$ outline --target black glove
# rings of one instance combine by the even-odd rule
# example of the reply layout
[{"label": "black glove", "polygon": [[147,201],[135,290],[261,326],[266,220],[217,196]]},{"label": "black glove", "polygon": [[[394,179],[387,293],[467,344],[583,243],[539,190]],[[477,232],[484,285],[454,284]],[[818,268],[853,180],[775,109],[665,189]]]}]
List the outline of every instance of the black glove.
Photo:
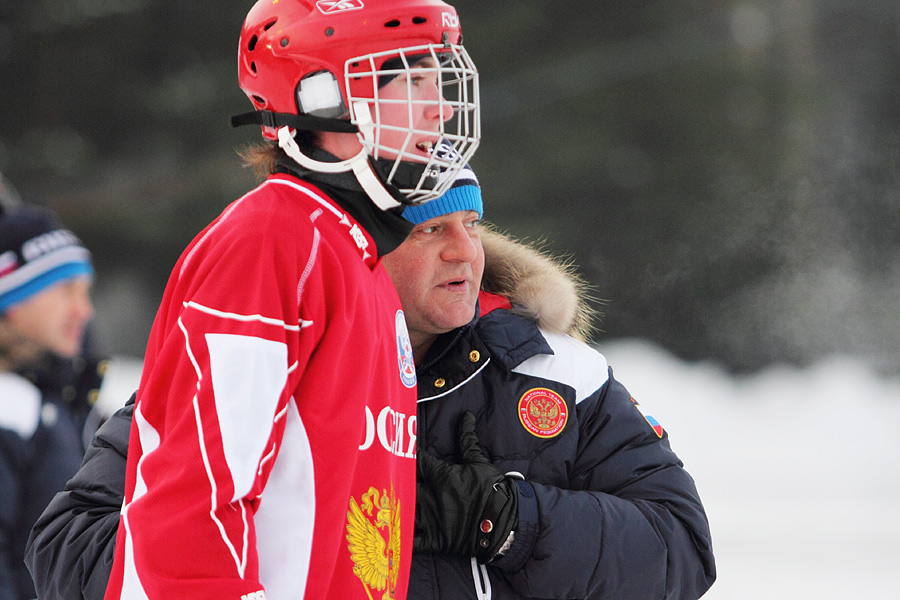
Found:
[{"label": "black glove", "polygon": [[483,564],[493,559],[518,523],[518,496],[514,482],[490,463],[479,443],[475,430],[476,417],[468,411],[463,414],[458,427],[459,450],[462,460],[461,464],[449,463],[423,451],[417,454],[417,493],[414,540],[414,551],[445,554],[465,558],[474,556]]}]

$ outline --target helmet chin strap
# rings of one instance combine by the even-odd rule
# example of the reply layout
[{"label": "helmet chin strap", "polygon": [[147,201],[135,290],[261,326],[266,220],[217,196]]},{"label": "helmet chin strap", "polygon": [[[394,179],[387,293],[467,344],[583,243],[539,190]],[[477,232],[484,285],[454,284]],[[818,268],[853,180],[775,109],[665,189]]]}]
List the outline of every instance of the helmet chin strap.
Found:
[{"label": "helmet chin strap", "polygon": [[[402,205],[386,189],[371,167],[365,147],[354,157],[337,162],[324,162],[313,159],[302,152],[294,139],[294,135],[289,127],[283,126],[278,129],[278,143],[285,153],[303,167],[314,171],[326,173],[340,173],[349,171],[353,172],[363,189],[373,202],[382,210],[388,210]],[[374,126],[368,105],[361,101],[354,104],[355,112],[359,121],[357,125],[367,142],[372,142],[374,135]]]}]

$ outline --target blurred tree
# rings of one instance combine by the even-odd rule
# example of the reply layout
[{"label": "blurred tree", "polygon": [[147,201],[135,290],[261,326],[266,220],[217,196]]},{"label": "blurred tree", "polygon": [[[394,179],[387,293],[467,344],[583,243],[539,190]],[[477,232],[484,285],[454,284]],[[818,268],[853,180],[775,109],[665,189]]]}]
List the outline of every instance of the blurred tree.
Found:
[{"label": "blurred tree", "polygon": [[[482,74],[484,141],[474,163],[485,190],[490,219],[519,237],[546,239],[549,249],[571,255],[605,301],[602,339],[635,335],[654,340],[685,358],[716,360],[735,370],[754,370],[776,361],[807,362],[829,353],[850,352],[867,356],[887,371],[900,372],[900,322],[895,313],[900,291],[900,186],[897,178],[900,96],[900,5],[893,0],[777,2],[773,0],[593,2],[521,0],[458,0],[466,44]],[[6,84],[0,88],[0,169],[28,199],[53,205],[96,253],[99,334],[113,350],[140,354],[168,271],[186,242],[217,213],[254,183],[240,167],[234,148],[259,139],[252,128],[231,130],[227,118],[250,106],[237,87],[234,61],[240,24],[252,2],[145,0],[37,0],[0,7],[0,63]]]}]

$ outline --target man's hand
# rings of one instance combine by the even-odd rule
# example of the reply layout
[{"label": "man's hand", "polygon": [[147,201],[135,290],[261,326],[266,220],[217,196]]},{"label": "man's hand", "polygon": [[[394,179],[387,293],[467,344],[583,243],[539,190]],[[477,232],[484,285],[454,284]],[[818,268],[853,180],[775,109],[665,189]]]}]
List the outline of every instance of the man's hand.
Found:
[{"label": "man's hand", "polygon": [[483,564],[493,559],[516,526],[518,519],[518,499],[516,485],[489,461],[480,445],[475,430],[476,417],[468,411],[462,415],[458,428],[459,451],[462,460],[461,464],[449,463],[422,451],[417,455],[417,493],[414,544],[414,551],[446,554],[466,558],[474,556]]}]

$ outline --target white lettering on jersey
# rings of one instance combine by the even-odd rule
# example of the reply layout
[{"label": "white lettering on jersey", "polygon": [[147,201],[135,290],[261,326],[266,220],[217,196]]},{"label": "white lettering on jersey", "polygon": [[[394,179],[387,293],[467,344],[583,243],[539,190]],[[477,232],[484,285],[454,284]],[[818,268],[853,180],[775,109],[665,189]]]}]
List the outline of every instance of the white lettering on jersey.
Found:
[{"label": "white lettering on jersey", "polygon": [[265,600],[265,592],[262,590],[242,595],[239,600]]},{"label": "white lettering on jersey", "polygon": [[371,411],[368,406],[365,407],[366,431],[364,442],[359,446],[359,450],[366,450],[371,447],[374,440],[375,432],[375,425],[374,418]]},{"label": "white lettering on jersey", "polygon": [[[416,417],[412,416],[408,418],[406,414],[395,411],[390,406],[386,406],[380,411],[376,422],[370,407],[365,407],[366,430],[364,440],[359,446],[359,450],[367,450],[371,448],[376,437],[384,449],[394,455],[407,458],[415,458],[416,442]],[[409,441],[405,442],[407,435]]]},{"label": "white lettering on jersey", "polygon": [[368,242],[365,237],[362,231],[357,224],[354,223],[350,229],[350,233],[357,245],[361,249],[366,249],[368,246]]}]

